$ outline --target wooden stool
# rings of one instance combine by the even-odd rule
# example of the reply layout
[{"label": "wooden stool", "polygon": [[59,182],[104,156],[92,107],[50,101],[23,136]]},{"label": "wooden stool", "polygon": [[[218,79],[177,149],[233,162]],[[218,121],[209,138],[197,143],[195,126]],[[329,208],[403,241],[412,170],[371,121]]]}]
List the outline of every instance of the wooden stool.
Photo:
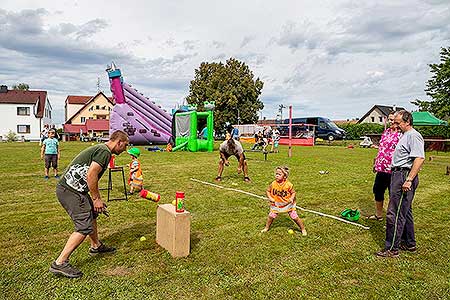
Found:
[{"label": "wooden stool", "polygon": [[185,257],[189,255],[190,251],[190,213],[187,211],[180,213],[175,212],[175,206],[171,204],[162,204],[157,207],[156,241],[159,245],[168,250],[172,257]]},{"label": "wooden stool", "polygon": [[[108,190],[108,192],[107,201],[120,200],[128,200],[127,197],[127,189],[126,185],[125,180],[124,170],[122,166],[114,166],[116,167],[108,168],[108,185],[106,189]],[[110,191],[111,191],[113,187],[112,180],[112,173],[115,172],[121,172],[122,174],[123,183],[124,193],[124,197],[120,198],[110,198]],[[100,189],[103,190],[105,189]]]}]

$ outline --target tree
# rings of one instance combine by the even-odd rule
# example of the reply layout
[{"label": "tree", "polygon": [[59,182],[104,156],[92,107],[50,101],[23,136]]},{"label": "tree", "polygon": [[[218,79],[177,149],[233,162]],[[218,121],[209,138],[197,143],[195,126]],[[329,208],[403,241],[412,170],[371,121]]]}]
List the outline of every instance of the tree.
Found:
[{"label": "tree", "polygon": [[430,64],[431,71],[433,74],[431,78],[427,81],[427,85],[425,90],[426,94],[433,99],[430,101],[416,99],[410,103],[417,105],[421,111],[428,111],[432,113],[437,117],[446,120],[450,120],[450,47],[447,48],[441,48],[440,57],[440,64]]},{"label": "tree", "polygon": [[12,88],[14,90],[18,90],[25,91],[29,90],[29,85],[25,83],[20,83],[16,85],[13,85]]},{"label": "tree", "polygon": [[264,106],[259,99],[263,86],[263,82],[258,79],[254,80],[254,75],[246,64],[233,58],[227,60],[225,65],[221,63],[209,63],[203,62],[198,69],[195,70],[195,77],[190,83],[190,89],[189,94],[186,98],[188,104],[196,104],[199,110],[203,110],[203,101],[215,101],[214,120],[214,126],[217,131],[222,131],[226,123],[237,124],[239,119],[240,123],[256,123],[258,119],[258,111],[262,110]]}]

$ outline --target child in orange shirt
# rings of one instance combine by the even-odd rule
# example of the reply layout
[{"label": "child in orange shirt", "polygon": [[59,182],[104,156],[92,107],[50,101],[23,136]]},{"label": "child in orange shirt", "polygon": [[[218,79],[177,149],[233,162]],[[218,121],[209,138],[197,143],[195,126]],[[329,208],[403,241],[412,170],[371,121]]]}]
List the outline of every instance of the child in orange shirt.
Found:
[{"label": "child in orange shirt", "polygon": [[140,155],[140,150],[137,148],[132,148],[127,151],[130,155],[132,159],[132,161],[129,166],[130,168],[130,173],[129,177],[128,182],[130,186],[130,192],[128,193],[133,194],[136,190],[138,193],[141,189],[142,191],[143,183],[143,174],[141,169],[141,165],[138,159]]},{"label": "child in orange shirt", "polygon": [[270,201],[270,210],[265,228],[260,231],[263,232],[267,232],[270,228],[273,221],[277,216],[281,212],[288,212],[291,218],[300,228],[303,236],[306,236],[307,234],[305,227],[302,220],[298,216],[296,212],[296,193],[291,182],[287,180],[289,175],[289,171],[288,167],[282,166],[284,167],[277,167],[275,171],[275,179],[269,186],[266,192],[266,194]]}]

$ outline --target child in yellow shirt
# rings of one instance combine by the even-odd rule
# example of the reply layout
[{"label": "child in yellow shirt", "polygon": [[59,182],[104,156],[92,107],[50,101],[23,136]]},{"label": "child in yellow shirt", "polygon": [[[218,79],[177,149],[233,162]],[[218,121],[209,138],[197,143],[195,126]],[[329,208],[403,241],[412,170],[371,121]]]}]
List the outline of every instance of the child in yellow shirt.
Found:
[{"label": "child in yellow shirt", "polygon": [[296,193],[291,182],[287,180],[289,173],[289,168],[284,166],[280,167],[277,167],[275,171],[275,179],[269,186],[266,192],[266,194],[270,201],[270,210],[265,228],[260,231],[263,232],[267,232],[270,228],[273,221],[278,215],[278,213],[288,212],[288,213],[291,218],[300,228],[303,236],[306,236],[307,234],[303,221],[299,218],[296,212]]},{"label": "child in yellow shirt", "polygon": [[138,193],[141,189],[142,191],[143,183],[143,174],[141,169],[141,165],[138,159],[140,155],[140,150],[137,148],[132,148],[127,151],[130,155],[132,159],[132,161],[129,166],[130,168],[130,172],[128,182],[130,186],[130,192],[128,193],[133,194],[136,190]]}]

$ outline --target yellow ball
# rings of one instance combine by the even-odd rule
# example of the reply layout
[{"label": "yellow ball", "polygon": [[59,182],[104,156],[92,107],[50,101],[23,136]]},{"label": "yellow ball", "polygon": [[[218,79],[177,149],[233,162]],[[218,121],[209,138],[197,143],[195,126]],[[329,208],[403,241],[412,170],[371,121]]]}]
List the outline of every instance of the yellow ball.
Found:
[{"label": "yellow ball", "polygon": [[176,200],[173,200],[172,203],[173,206],[176,206]]},{"label": "yellow ball", "polygon": [[146,237],[144,236],[143,235],[140,239],[141,243],[142,242],[146,241]]},{"label": "yellow ball", "polygon": [[288,232],[290,234],[294,234],[294,231],[291,229],[289,229]]}]

